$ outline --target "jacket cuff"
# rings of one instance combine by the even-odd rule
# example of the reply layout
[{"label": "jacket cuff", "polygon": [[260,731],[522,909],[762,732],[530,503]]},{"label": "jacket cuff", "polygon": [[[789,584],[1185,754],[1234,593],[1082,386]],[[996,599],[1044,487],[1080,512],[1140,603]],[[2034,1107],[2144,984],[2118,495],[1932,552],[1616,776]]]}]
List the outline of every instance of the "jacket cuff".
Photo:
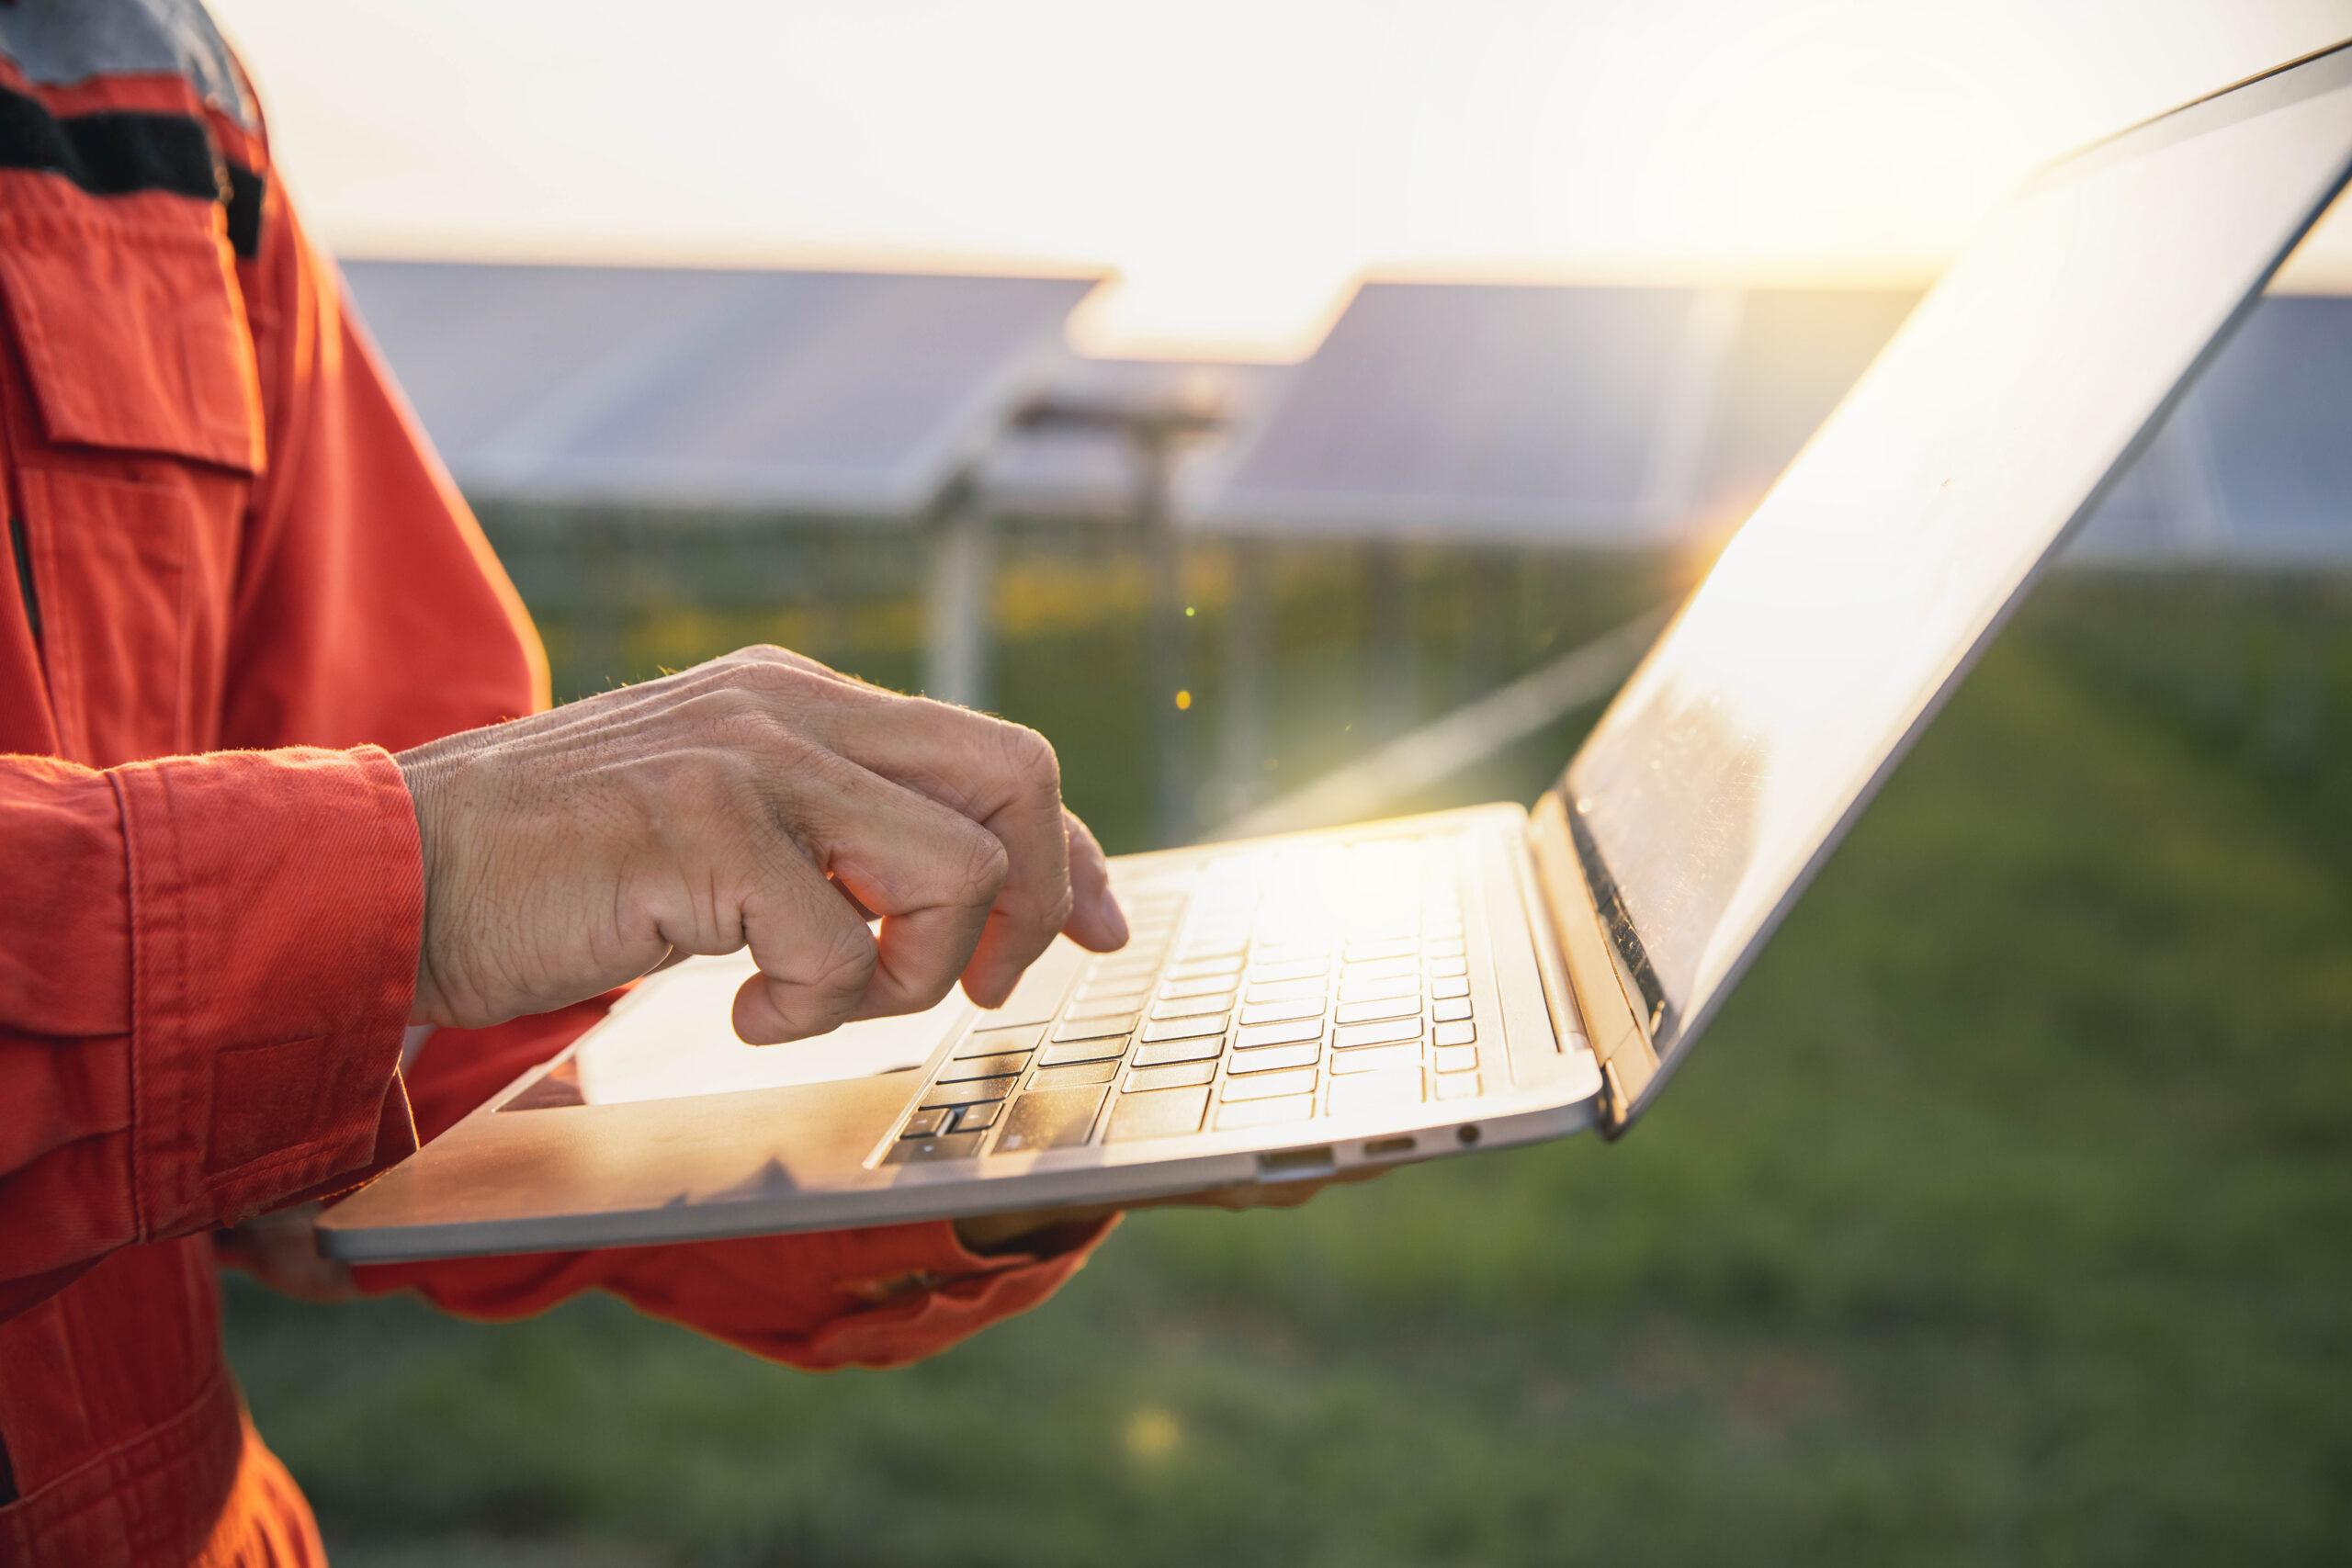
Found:
[{"label": "jacket cuff", "polygon": [[111,770],[128,841],[132,950],[133,1183],[142,1239],[230,1224],[263,1209],[334,1189],[413,1150],[416,1142],[397,1066],[412,1000],[424,912],[421,854],[413,806],[395,762],[373,746],[345,752],[303,749],[168,758]]}]

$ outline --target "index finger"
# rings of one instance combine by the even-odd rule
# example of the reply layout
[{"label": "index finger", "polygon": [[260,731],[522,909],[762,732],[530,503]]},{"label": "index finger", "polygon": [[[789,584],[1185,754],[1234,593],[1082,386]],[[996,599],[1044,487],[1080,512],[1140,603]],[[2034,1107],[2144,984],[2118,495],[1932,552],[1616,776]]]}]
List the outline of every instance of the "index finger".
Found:
[{"label": "index finger", "polygon": [[808,731],[846,760],[964,815],[985,829],[1005,849],[1006,873],[963,979],[967,993],[983,1007],[1003,1002],[1021,975],[1070,919],[1074,899],[1070,872],[1070,839],[1059,795],[1058,763],[1051,746],[1033,730],[952,705],[838,683],[811,682],[804,690]]}]

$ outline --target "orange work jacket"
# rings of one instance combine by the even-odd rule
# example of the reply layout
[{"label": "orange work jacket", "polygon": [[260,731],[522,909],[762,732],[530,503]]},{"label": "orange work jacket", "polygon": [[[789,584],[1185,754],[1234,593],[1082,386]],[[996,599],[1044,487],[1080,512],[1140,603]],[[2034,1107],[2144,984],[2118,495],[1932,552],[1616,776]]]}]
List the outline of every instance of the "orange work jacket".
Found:
[{"label": "orange work jacket", "polygon": [[[438,468],[276,183],[249,88],[199,11],[164,0],[19,0],[0,6],[0,471],[12,561],[0,599],[0,1564],[314,1562],[318,1540],[300,1494],[251,1433],[221,1351],[215,1233],[259,1213],[347,1187],[400,1156],[582,1030],[602,1004],[479,1032],[440,1031],[405,1074],[399,1065],[419,945],[423,884],[413,810],[388,751],[544,705],[547,681],[536,636],[468,511]],[[1091,1235],[1046,1258],[981,1258],[942,1224],[357,1271],[363,1290],[411,1288],[467,1316],[517,1317],[593,1287],[767,1357],[808,1369],[907,1362],[1043,1299],[1079,1264]]]}]

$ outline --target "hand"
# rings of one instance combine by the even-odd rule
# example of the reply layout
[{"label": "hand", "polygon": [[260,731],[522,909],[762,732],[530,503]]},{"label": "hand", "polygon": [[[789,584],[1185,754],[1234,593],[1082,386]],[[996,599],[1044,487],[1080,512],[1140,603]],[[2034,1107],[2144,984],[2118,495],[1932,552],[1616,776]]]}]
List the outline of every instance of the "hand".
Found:
[{"label": "hand", "polygon": [[747,944],[761,972],[738,991],[732,1019],[742,1039],[761,1044],[819,1034],[854,1019],[918,1011],[938,1002],[959,977],[975,1003],[996,1006],[1059,931],[1093,951],[1112,951],[1127,939],[1099,844],[1060,804],[1057,758],[1035,732],[955,706],[889,694],[782,650],[763,647],[521,720],[456,735],[398,755],[415,807],[424,852],[426,905],[412,1022],[477,1027],[566,1005],[642,975],[673,954],[730,953]]},{"label": "hand", "polygon": [[216,1255],[224,1266],[241,1269],[280,1293],[300,1300],[322,1303],[356,1301],[361,1296],[347,1265],[321,1256],[315,1243],[315,1224],[322,1204],[314,1201],[255,1216],[214,1235]]},{"label": "hand", "polygon": [[1302,1205],[1329,1186],[1363,1182],[1385,1174],[1392,1167],[1372,1167],[1351,1170],[1320,1179],[1265,1183],[1245,1182],[1184,1194],[1136,1201],[1121,1204],[1088,1205],[967,1217],[953,1222],[958,1241],[969,1251],[982,1256],[1025,1249],[1023,1244],[1050,1233],[1087,1228],[1122,1211],[1169,1206],[1219,1208],[1235,1212],[1263,1207],[1288,1209]]}]

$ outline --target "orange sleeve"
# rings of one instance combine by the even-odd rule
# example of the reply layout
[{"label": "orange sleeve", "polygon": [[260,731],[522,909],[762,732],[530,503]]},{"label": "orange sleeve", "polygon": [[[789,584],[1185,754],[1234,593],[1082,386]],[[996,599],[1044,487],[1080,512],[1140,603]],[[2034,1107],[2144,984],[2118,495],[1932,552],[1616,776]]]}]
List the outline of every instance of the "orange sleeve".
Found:
[{"label": "orange sleeve", "polygon": [[0,1317],[43,1298],[116,1247],[210,1229],[311,1192],[341,1186],[415,1146],[395,1068],[413,988],[421,901],[413,817],[396,768],[379,750],[185,756],[98,771],[51,759],[0,757],[0,863],[8,866],[9,897],[0,901]]},{"label": "orange sleeve", "polygon": [[[345,746],[368,740],[395,749],[543,707],[548,700],[544,656],[517,598],[336,289],[332,270],[311,254],[282,199],[272,197],[262,253],[243,274],[259,355],[273,460],[255,505],[254,553],[242,589],[228,732],[233,744]],[[587,1288],[606,1288],[649,1312],[798,1366],[887,1365],[919,1358],[1044,1298],[1077,1268],[1105,1228],[1050,1239],[1052,1257],[978,1258],[959,1247],[950,1225],[938,1224],[776,1238],[357,1270],[365,1289],[414,1288],[452,1312],[493,1319],[526,1315]],[[422,1133],[429,1137],[601,1016],[602,1003],[490,1030],[437,1032],[408,1076]]]}]

